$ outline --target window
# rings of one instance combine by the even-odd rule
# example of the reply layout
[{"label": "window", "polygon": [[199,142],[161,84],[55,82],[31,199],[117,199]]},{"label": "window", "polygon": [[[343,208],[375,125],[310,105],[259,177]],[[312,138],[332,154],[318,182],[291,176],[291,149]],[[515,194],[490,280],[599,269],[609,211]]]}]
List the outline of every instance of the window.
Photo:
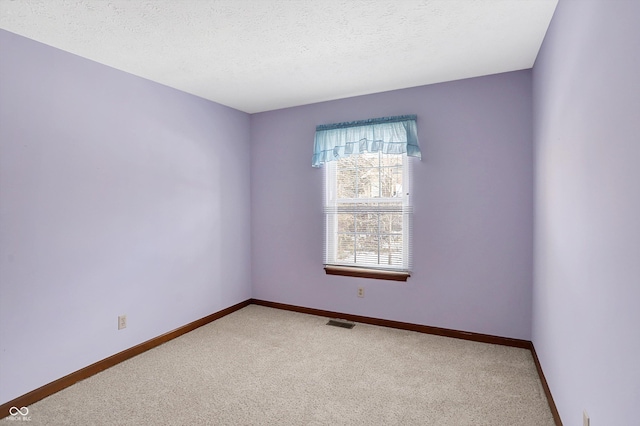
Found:
[{"label": "window", "polygon": [[[325,180],[325,226],[324,261],[326,273],[398,280],[406,280],[411,270],[411,183],[410,160],[407,155],[407,139],[415,139],[417,148],[417,138],[407,137],[407,131],[399,136],[395,130],[389,138],[388,127],[378,128],[371,132],[371,123],[379,124],[376,119],[366,121],[364,126],[356,126],[356,133],[354,138],[354,126],[349,126],[349,136],[341,131],[336,139],[342,143],[334,146],[329,143],[329,150],[318,151],[318,133],[316,133],[316,152],[324,156]],[[420,150],[412,152],[413,156],[420,156]],[[415,115],[412,127],[415,133]],[[350,147],[349,139],[355,139]],[[403,122],[401,130],[407,129]],[[402,121],[396,120],[392,125]]]},{"label": "window", "polygon": [[340,159],[325,165],[325,265],[351,266],[409,272],[410,268],[410,249],[411,221],[409,197],[409,162],[406,155],[386,154],[380,152],[364,153]]}]

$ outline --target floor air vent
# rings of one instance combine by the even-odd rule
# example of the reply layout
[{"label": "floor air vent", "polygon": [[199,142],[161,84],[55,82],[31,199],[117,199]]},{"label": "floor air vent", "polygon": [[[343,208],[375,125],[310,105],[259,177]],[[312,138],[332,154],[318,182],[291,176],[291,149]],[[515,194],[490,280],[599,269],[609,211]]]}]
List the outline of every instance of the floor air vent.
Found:
[{"label": "floor air vent", "polygon": [[352,329],[355,325],[355,323],[349,322],[345,320],[336,319],[332,319],[328,321],[326,325],[329,325],[343,328]]}]

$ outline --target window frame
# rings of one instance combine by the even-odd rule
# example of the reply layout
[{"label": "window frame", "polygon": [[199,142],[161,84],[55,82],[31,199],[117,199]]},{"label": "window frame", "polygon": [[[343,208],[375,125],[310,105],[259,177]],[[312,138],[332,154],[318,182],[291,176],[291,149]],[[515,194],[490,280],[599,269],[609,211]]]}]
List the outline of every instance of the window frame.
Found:
[{"label": "window frame", "polygon": [[[412,175],[410,159],[407,153],[399,154],[402,158],[402,193],[400,197],[379,197],[359,198],[357,191],[354,198],[338,198],[338,160],[324,164],[324,220],[325,224],[324,259],[324,267],[326,274],[400,281],[406,281],[411,274],[411,245],[412,231],[411,180]],[[402,232],[402,264],[398,266],[388,265],[377,266],[366,263],[357,264],[357,252],[354,245],[354,262],[341,262],[337,261],[338,241],[338,215],[340,204],[346,205],[350,204],[383,203],[387,202],[397,204],[399,198],[401,202]],[[379,160],[377,168],[381,171],[382,167]],[[367,152],[354,155],[373,154]],[[369,210],[375,214],[376,208]],[[354,234],[357,238],[358,233],[355,229]],[[378,231],[378,240],[382,234]],[[378,156],[384,154],[377,151]],[[377,252],[380,257],[380,247]]]}]

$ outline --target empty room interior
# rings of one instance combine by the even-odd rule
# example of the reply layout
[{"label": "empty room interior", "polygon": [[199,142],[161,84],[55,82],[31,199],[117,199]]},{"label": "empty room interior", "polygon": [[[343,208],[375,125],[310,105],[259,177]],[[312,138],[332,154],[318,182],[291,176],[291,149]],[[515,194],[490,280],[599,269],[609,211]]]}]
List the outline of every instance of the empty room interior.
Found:
[{"label": "empty room interior", "polygon": [[[298,424],[548,424],[543,422],[490,420],[498,409],[470,405],[464,415],[465,376],[430,382],[438,373],[422,350],[400,350],[413,341],[426,351],[437,341],[448,347],[468,344],[497,358],[507,354],[525,357],[552,424],[619,426],[640,425],[640,99],[640,0],[376,0],[46,1],[0,1],[0,402],[4,421],[25,420],[48,425],[45,402],[118,368],[156,362],[157,351],[167,346],[187,355],[172,360],[175,369],[214,363],[224,381],[202,384],[209,391],[239,396],[233,401],[190,397],[191,415],[207,409],[226,417],[193,420],[202,424],[261,424],[230,409],[259,406],[265,424],[297,423],[290,416],[306,415]],[[330,201],[331,185],[346,185],[340,178],[366,174],[362,161],[375,153],[379,175],[395,169],[390,196],[378,202]],[[373,395],[367,387],[317,408],[304,397],[325,389],[339,395],[318,365],[329,361],[368,383],[386,388],[389,405],[358,406]],[[321,151],[326,135],[338,135],[331,144],[350,131],[393,128],[407,131],[397,154],[391,143],[356,139],[356,153],[337,145]],[[275,402],[255,396],[264,373],[252,370],[271,359],[279,377],[295,378],[268,389]],[[191,361],[189,353],[211,337],[209,360]],[[375,231],[360,231],[359,210],[377,218]],[[285,368],[278,359],[306,349],[317,348]],[[500,387],[488,372],[475,390]],[[82,410],[56,413],[78,425]],[[328,319],[344,319],[353,329],[326,326]],[[300,404],[300,413],[279,412],[279,406]],[[395,378],[394,358],[410,364]],[[366,191],[384,194],[382,177]],[[233,385],[234,372],[255,374]],[[433,392],[446,387],[456,404]],[[429,411],[431,394],[443,399]],[[391,217],[388,232],[381,225],[383,217]],[[234,356],[218,350],[236,345]],[[354,217],[353,229],[342,220]]]}]

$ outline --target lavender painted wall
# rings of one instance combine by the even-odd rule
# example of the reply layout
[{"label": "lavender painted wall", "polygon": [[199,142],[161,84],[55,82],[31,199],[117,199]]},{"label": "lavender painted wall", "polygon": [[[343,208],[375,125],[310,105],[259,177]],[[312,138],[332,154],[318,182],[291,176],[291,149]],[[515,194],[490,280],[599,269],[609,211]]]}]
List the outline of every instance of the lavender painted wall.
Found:
[{"label": "lavender painted wall", "polygon": [[582,411],[587,410],[593,425],[624,426],[638,424],[638,405],[640,401],[640,253],[640,116],[640,2],[620,0],[576,1],[561,0],[534,67],[534,134],[536,154],[535,272],[532,337],[564,425],[582,425]]},{"label": "lavender painted wall", "polygon": [[[530,339],[533,232],[533,156],[531,110],[531,71],[521,71],[346,99],[251,115],[252,149],[252,268],[253,298],[360,315],[523,339]],[[325,275],[322,265],[323,223],[322,205],[323,171],[310,166],[315,125],[400,114],[417,114],[423,161],[414,163],[414,275],[405,283]],[[357,298],[357,286],[365,286],[366,298]]]},{"label": "lavender painted wall", "polygon": [[[198,98],[0,30],[0,287],[0,404],[120,351],[251,297],[250,266],[250,201],[249,116],[244,113]],[[128,329],[117,331],[117,315],[128,315]]]}]

